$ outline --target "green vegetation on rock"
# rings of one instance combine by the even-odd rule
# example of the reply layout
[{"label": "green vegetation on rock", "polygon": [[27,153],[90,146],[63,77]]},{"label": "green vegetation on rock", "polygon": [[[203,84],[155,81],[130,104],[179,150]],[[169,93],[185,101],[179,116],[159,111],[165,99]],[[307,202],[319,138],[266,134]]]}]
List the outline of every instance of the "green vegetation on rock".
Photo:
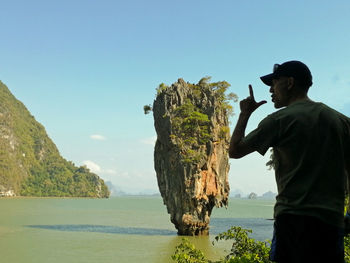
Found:
[{"label": "green vegetation on rock", "polygon": [[[214,82],[210,83],[211,77],[203,77],[197,84],[187,83],[190,89],[190,95],[185,100],[183,104],[174,109],[171,116],[164,114],[164,118],[171,117],[172,129],[170,137],[173,142],[179,149],[184,158],[181,160],[185,163],[193,163],[197,162],[203,157],[203,153],[199,150],[201,146],[205,145],[212,137],[212,130],[210,126],[209,114],[201,108],[202,99],[207,98],[206,94],[214,94],[215,102],[215,111],[222,111],[224,116],[229,116],[233,115],[233,108],[230,104],[231,100],[235,102],[237,101],[237,96],[233,93],[226,93],[231,84],[225,81]],[[230,131],[228,126],[221,126],[218,135],[218,139],[223,140],[226,138]],[[156,90],[156,97],[161,96],[166,93],[169,86],[163,83],[161,83]],[[143,109],[145,114],[147,114],[154,109],[152,109],[151,105],[145,105]]]},{"label": "green vegetation on rock", "polygon": [[174,112],[173,125],[173,133],[171,134],[171,138],[174,139],[176,145],[178,145],[182,150],[183,148],[184,162],[197,162],[201,157],[201,153],[192,149],[194,147],[198,148],[202,145],[206,144],[210,140],[209,127],[210,122],[207,115],[200,112],[198,108],[193,105],[189,99],[186,99],[185,103],[177,108]]},{"label": "green vegetation on rock", "polygon": [[109,193],[108,189],[102,180],[97,175],[92,173],[85,167],[76,167],[73,163],[66,160],[61,156],[56,146],[48,136],[43,126],[39,124],[22,103],[15,98],[4,84],[0,81],[0,186],[8,190],[14,190],[16,195],[29,196],[55,196],[78,197],[108,197]]},{"label": "green vegetation on rock", "polygon": [[168,86],[166,84],[162,83],[161,83],[156,90],[157,91],[157,95],[158,95],[163,92],[167,87],[168,89]]}]

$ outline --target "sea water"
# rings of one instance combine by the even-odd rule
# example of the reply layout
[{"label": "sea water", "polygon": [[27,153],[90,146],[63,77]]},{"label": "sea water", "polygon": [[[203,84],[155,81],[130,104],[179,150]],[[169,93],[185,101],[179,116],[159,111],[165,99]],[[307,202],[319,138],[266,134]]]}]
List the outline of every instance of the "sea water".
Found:
[{"label": "sea water", "polygon": [[[182,237],[178,236],[160,197],[137,197],[115,197],[107,199],[36,198],[0,198],[0,262],[29,263],[107,263],[111,262],[124,263],[144,262],[157,263],[170,263],[176,245],[180,244]],[[272,233],[272,217],[274,201],[266,200],[230,199],[228,208],[215,208],[210,219],[210,237],[190,237],[189,239],[211,259],[218,259],[225,254],[224,250],[229,250],[231,244],[223,241],[216,245],[212,245],[215,235],[228,229],[233,225],[254,230],[251,237],[261,240],[271,239]]]}]

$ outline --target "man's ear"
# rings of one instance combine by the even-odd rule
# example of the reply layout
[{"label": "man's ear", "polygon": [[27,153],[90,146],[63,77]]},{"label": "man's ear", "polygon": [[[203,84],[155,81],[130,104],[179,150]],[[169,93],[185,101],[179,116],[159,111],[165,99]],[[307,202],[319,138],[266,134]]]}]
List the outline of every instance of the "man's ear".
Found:
[{"label": "man's ear", "polygon": [[295,83],[295,81],[294,77],[289,77],[287,78],[288,90],[291,90]]}]

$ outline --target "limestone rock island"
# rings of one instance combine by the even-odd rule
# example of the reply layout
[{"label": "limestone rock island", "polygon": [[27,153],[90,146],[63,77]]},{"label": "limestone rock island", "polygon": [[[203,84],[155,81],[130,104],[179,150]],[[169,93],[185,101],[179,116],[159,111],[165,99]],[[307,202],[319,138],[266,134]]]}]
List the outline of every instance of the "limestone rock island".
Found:
[{"label": "limestone rock island", "polygon": [[226,81],[212,83],[208,82],[211,78],[207,77],[200,80],[198,84],[192,84],[180,79],[169,87],[162,83],[157,90],[157,95],[152,107],[148,106],[148,110],[153,110],[154,121],[157,137],[154,154],[154,163],[160,192],[171,218],[171,222],[175,225],[179,235],[208,235],[210,216],[214,206],[218,207],[227,206],[229,192],[228,173],[229,169],[228,158],[228,149],[230,136],[228,117],[232,112],[232,107],[228,104],[231,99],[236,100],[236,95],[232,93],[228,94],[224,93],[230,85]]}]

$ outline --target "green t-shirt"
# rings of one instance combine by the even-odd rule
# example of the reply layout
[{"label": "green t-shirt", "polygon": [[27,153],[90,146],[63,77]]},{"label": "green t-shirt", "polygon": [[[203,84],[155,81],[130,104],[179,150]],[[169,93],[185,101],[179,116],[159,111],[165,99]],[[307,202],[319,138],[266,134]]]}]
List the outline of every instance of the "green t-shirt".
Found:
[{"label": "green t-shirt", "polygon": [[347,117],[323,104],[310,101],[298,101],[268,116],[260,122],[257,128],[246,136],[243,140],[261,154],[265,154],[269,147],[273,147],[275,172],[278,191],[274,212],[275,217],[281,214],[288,213],[314,216],[328,223],[339,226],[343,225],[345,177],[345,163],[350,147],[350,119]]}]

